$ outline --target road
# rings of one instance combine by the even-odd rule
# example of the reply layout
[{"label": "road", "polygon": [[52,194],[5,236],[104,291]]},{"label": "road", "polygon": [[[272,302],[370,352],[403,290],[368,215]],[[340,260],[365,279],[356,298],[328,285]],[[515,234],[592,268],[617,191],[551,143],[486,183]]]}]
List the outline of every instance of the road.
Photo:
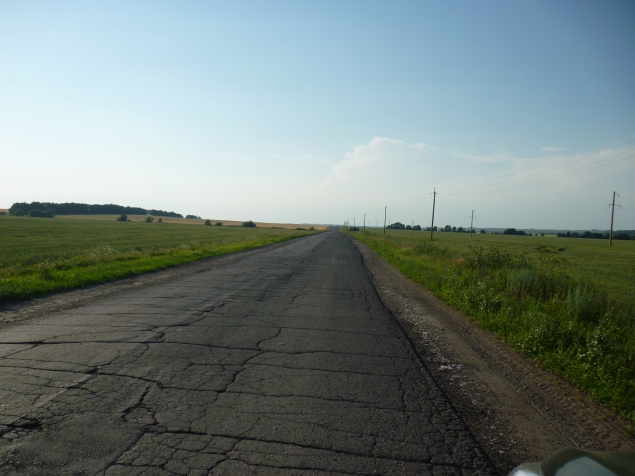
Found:
[{"label": "road", "polygon": [[459,475],[496,474],[490,461],[423,364],[405,334],[379,298],[357,249],[346,236],[335,231],[300,239],[254,253],[225,266],[105,298],[88,305],[4,326],[0,334],[0,474],[103,474],[107,475],[172,474],[259,474],[292,475],[376,474]]}]

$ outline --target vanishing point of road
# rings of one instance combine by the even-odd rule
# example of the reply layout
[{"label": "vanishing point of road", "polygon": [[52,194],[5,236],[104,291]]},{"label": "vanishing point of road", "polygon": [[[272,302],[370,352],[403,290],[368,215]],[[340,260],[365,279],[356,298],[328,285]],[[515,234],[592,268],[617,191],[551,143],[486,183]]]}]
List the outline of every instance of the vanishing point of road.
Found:
[{"label": "vanishing point of road", "polygon": [[53,313],[3,327],[0,333],[0,474],[211,475],[269,474],[277,475],[401,474],[424,475],[462,475],[495,474],[490,461],[423,364],[403,331],[378,297],[359,253],[346,236],[334,230],[250,253],[226,265],[145,288],[124,292],[74,309]]}]

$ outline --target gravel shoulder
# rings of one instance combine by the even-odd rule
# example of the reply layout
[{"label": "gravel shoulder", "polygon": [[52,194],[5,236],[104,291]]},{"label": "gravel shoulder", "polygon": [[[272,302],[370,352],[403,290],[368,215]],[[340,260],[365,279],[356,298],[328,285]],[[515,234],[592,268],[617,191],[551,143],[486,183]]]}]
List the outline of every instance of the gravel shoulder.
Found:
[{"label": "gravel shoulder", "polygon": [[542,460],[548,455],[565,447],[574,447],[603,451],[635,451],[635,438],[628,431],[628,422],[616,416],[613,412],[594,403],[583,393],[558,376],[541,368],[533,361],[523,356],[457,311],[449,307],[424,288],[411,281],[364,244],[352,238],[362,257],[380,297],[408,335],[426,366],[490,457],[501,474],[505,474],[521,462]]}]

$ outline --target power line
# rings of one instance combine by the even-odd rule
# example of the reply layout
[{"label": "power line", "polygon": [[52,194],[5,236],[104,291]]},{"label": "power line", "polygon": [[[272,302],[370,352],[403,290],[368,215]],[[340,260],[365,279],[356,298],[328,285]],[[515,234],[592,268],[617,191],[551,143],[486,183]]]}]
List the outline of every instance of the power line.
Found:
[{"label": "power line", "polygon": [[610,163],[596,166],[589,169],[580,171],[581,172],[569,173],[574,170],[578,170],[581,168],[585,168],[611,158],[613,158],[620,154],[598,161],[593,164],[590,164],[559,174],[547,179],[543,179],[519,185],[496,190],[480,192],[464,193],[446,193],[446,195],[458,196],[465,195],[478,195],[498,193],[510,190],[515,190],[519,188],[524,188],[529,186],[533,186],[551,182],[565,178],[581,174],[599,168],[615,164],[622,161],[635,157],[635,155],[628,156]]},{"label": "power line", "polygon": [[[635,141],[635,139],[632,139],[609,149],[605,149],[595,153],[585,156],[562,165],[557,166],[534,173],[525,176],[485,185],[479,185],[470,187],[466,187],[467,189],[480,188],[498,185],[515,181],[520,180],[554,170],[572,165],[573,164],[597,155],[600,154],[606,150],[610,150]],[[633,147],[611,157],[615,157],[617,156],[635,149],[635,147]],[[606,160],[609,158],[601,159],[601,161]]]}]

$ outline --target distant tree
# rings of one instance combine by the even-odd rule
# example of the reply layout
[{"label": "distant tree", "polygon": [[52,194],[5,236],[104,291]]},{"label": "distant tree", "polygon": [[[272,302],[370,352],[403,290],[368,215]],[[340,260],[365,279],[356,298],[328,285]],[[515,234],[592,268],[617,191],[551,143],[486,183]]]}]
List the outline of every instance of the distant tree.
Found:
[{"label": "distant tree", "polygon": [[145,220],[146,223],[152,223],[154,218],[152,216],[148,215]]},{"label": "distant tree", "polygon": [[159,218],[158,221],[158,223],[162,223],[162,218]]},{"label": "distant tree", "polygon": [[389,229],[406,230],[406,226],[398,221],[387,226],[388,230]]},{"label": "distant tree", "polygon": [[509,228],[511,229],[506,229],[503,233],[503,234],[508,235],[515,235],[517,234],[517,230],[514,228]]},{"label": "distant tree", "polygon": [[125,214],[120,215],[116,220],[116,221],[125,222],[129,221],[128,220],[128,216],[126,214]]},{"label": "distant tree", "polygon": [[480,232],[480,234],[485,234],[486,233],[484,229],[481,229]]},{"label": "distant tree", "polygon": [[413,229],[411,225],[407,225],[406,228],[406,230],[411,230]]},{"label": "distant tree", "polygon": [[571,237],[575,238],[579,238],[580,236],[578,232],[573,232],[571,235]]},{"label": "distant tree", "polygon": [[416,231],[421,231],[422,229],[423,228],[419,225],[416,225],[412,228]]},{"label": "distant tree", "polygon": [[243,222],[241,226],[244,227],[256,227],[256,224],[252,221],[250,220],[246,222]]},{"label": "distant tree", "polygon": [[464,227],[457,227],[459,228],[455,231],[460,232],[462,233],[466,231],[462,228]]},{"label": "distant tree", "polygon": [[570,231],[567,231],[565,235],[565,237],[572,237],[572,235]]},{"label": "distant tree", "polygon": [[456,226],[453,226],[451,229],[452,232],[456,232],[457,229]]},{"label": "distant tree", "polygon": [[24,210],[20,208],[17,208],[13,210],[12,214],[15,216],[24,216],[25,214]]},{"label": "distant tree", "polygon": [[50,216],[48,212],[42,210],[33,209],[29,210],[28,215],[30,217],[34,217],[51,218],[51,214]]},{"label": "distant tree", "polygon": [[433,229],[433,231],[438,231],[438,227],[436,226],[434,226]]},{"label": "distant tree", "polygon": [[[349,231],[359,231],[359,228],[355,226],[351,227],[349,227]],[[391,226],[387,227],[388,228]]]},{"label": "distant tree", "polygon": [[215,226],[223,226],[223,223],[222,222],[219,222],[215,223]]},{"label": "distant tree", "polygon": [[452,231],[452,227],[450,225],[446,225],[443,230],[443,231],[447,232],[451,232]]},{"label": "distant tree", "polygon": [[186,215],[186,217],[184,218],[189,219],[195,219],[199,218],[195,215]]},{"label": "distant tree", "polygon": [[211,220],[207,219],[204,224],[204,225],[211,226],[212,224]]}]

